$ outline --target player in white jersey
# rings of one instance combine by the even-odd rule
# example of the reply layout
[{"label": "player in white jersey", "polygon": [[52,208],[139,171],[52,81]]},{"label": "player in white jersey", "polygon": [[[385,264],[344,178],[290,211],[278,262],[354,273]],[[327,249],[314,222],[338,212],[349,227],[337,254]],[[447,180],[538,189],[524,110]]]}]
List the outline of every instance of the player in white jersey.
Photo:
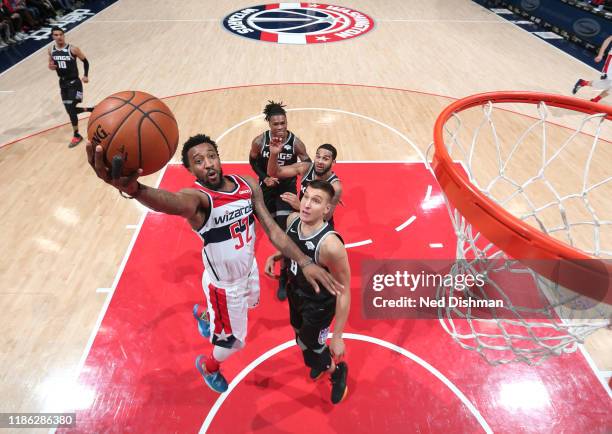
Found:
[{"label": "player in white jersey", "polygon": [[590,86],[594,89],[602,90],[602,92],[590,100],[590,101],[598,103],[604,98],[608,96],[612,87],[612,49],[611,51],[612,36],[608,36],[604,41],[595,59],[597,63],[601,62],[605,57],[605,61],[601,72],[602,74],[600,80],[586,81],[588,80],[579,79],[575,84],[572,93],[576,94],[579,89],[586,86]]},{"label": "player in white jersey", "polygon": [[198,179],[195,188],[187,188],[175,193],[141,184],[138,180],[141,170],[129,177],[112,178],[110,169],[105,166],[102,147],[87,144],[88,158],[98,177],[117,188],[121,194],[137,200],[144,205],[156,211],[184,217],[190,225],[204,240],[203,254],[205,266],[203,283],[208,305],[209,324],[214,326],[211,335],[213,350],[209,356],[197,356],[196,366],[210,388],[220,393],[227,390],[228,385],[220,370],[220,363],[244,346],[246,338],[248,309],[257,303],[259,292],[259,278],[254,253],[255,235],[253,213],[257,216],[264,230],[272,242],[283,254],[299,264],[307,280],[319,291],[319,284],[334,295],[342,291],[342,285],[301,251],[278,226],[265,207],[261,190],[254,178],[232,175],[224,176],[216,144],[206,135],[200,134],[190,138],[183,146],[182,153],[183,165]]}]

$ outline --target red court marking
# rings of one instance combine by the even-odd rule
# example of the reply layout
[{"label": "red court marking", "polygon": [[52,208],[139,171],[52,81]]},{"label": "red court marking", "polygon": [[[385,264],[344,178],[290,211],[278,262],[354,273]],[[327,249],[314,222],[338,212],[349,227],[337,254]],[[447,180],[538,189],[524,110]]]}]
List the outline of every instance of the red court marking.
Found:
[{"label": "red court marking", "polygon": [[[398,91],[443,98],[451,100],[456,100],[459,98],[431,92],[421,91],[403,88],[355,83],[310,82],[287,82],[285,83],[266,83],[230,86],[193,91],[160,97],[160,99],[164,100],[178,97],[211,92],[255,87],[278,86],[308,86],[312,85],[367,88],[374,89]],[[23,137],[15,139],[0,145],[0,149],[13,144],[58,128],[69,124],[71,122],[66,122],[37,132],[31,133]],[[525,116],[529,118],[536,119],[534,116],[520,114],[510,110],[502,109],[502,110],[515,113],[521,116]],[[567,129],[569,128],[559,124],[551,123],[551,125],[555,125]],[[600,138],[603,142],[610,143],[607,139]],[[89,116],[80,118],[80,120],[88,119]],[[592,137],[590,134],[586,134]]]},{"label": "red court marking", "polygon": [[[446,258],[454,253],[453,233],[445,207],[421,207],[428,185],[433,185],[432,199],[440,194],[438,186],[422,164],[360,164],[338,164],[336,168],[344,183],[344,207],[337,208],[336,225],[347,243],[372,238],[373,244],[350,249],[353,303],[346,331],[379,338],[405,348],[433,365],[468,397],[496,433],[548,432],[553,426],[565,432],[603,433],[612,428],[610,400],[582,356],[577,353],[554,358],[539,367],[516,365],[491,367],[472,352],[460,349],[442,329],[437,320],[365,320],[362,316],[359,273],[361,260],[372,258]],[[196,432],[218,396],[205,386],[193,363],[198,354],[210,352],[210,344],[199,336],[191,311],[194,303],[203,303],[201,241],[181,218],[150,213],[146,218],[78,382],[94,390],[96,398],[91,408],[77,412],[78,432]],[[315,385],[308,382],[299,350],[293,346],[261,364],[232,392],[212,422],[210,432],[298,432],[305,426],[317,432],[363,432],[362,427],[375,427],[377,432],[479,432],[479,426],[453,395],[421,367],[402,356],[376,346],[347,339],[347,360],[350,366],[350,394],[340,407],[327,404],[327,379]],[[242,369],[266,351],[293,338],[286,304],[275,300],[275,281],[261,276],[261,305],[250,313],[247,347],[224,363],[223,370],[230,382]],[[182,166],[170,165],[160,187],[174,191],[192,184],[193,179]],[[272,248],[258,228],[257,255],[260,268]],[[249,174],[250,170],[246,164],[226,164],[225,173]],[[417,220],[400,232],[393,230],[414,214]],[[444,249],[429,249],[429,242],[442,242]]]},{"label": "red court marking", "polygon": [[[213,92],[255,87],[278,86],[294,86],[313,85],[351,87],[358,87],[406,92],[445,98],[452,100],[456,100],[458,98],[429,92],[400,88],[364,84],[360,84],[321,82],[288,82],[284,83],[265,83],[230,86],[200,90],[159,97],[163,100],[184,96]],[[0,145],[0,148],[7,146],[32,137],[70,124],[70,122],[66,122],[61,124],[44,129],[10,141]],[[88,119],[89,116],[78,119],[83,120]]]},{"label": "red court marking", "polygon": [[[209,431],[219,433],[330,432],[338,433],[361,432],[383,432],[394,433],[427,431],[432,432],[451,432],[460,426],[463,432],[479,433],[483,431],[476,419],[453,393],[423,367],[388,349],[369,343],[352,340],[345,340],[350,352],[350,360],[360,362],[349,364],[349,393],[341,405],[335,406],[330,403],[330,386],[326,375],[316,382],[309,379],[300,351],[295,346],[287,349],[264,362],[244,379],[231,393],[213,420]],[[241,418],[235,417],[238,410]]]}]

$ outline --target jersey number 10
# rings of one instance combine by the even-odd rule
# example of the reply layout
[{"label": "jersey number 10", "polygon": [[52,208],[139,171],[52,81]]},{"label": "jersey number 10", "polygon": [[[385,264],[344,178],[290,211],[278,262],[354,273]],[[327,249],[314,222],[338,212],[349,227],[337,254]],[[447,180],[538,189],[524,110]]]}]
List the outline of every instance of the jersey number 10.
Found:
[{"label": "jersey number 10", "polygon": [[57,62],[58,68],[62,69],[66,69],[67,66],[65,61],[60,61],[62,60],[58,61]]}]

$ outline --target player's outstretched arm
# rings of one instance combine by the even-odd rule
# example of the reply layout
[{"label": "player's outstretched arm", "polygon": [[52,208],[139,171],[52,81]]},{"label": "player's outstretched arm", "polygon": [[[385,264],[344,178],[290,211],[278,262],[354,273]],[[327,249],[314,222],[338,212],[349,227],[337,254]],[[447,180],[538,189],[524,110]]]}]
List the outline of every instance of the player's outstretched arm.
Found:
[{"label": "player's outstretched arm", "polygon": [[284,256],[294,260],[300,267],[306,279],[313,287],[316,292],[320,292],[319,284],[323,285],[332,295],[337,295],[343,286],[326,271],[314,263],[308,256],[304,255],[298,247],[276,223],[264,205],[263,196],[261,189],[254,179],[245,176],[244,178],[251,188],[253,193],[252,197],[254,210],[266,234],[272,243]]},{"label": "player's outstretched arm", "polygon": [[329,235],[323,242],[319,258],[319,262],[327,267],[333,276],[343,285],[343,289],[338,294],[336,302],[335,321],[333,332],[333,337],[330,343],[330,349],[337,362],[341,361],[344,354],[344,343],[342,339],[345,326],[349,315],[351,298],[350,287],[350,269],[347,252],[345,246],[337,236]]},{"label": "player's outstretched arm", "polygon": [[133,198],[149,208],[162,213],[182,216],[191,221],[197,214],[200,210],[209,208],[208,198],[204,195],[198,194],[195,190],[185,189],[175,193],[147,186],[138,182],[138,178],[142,172],[140,169],[135,173],[127,177],[121,176],[113,177],[110,169],[104,164],[103,149],[99,144],[94,151],[92,143],[87,143],[86,148],[89,163],[92,167],[100,179]]}]

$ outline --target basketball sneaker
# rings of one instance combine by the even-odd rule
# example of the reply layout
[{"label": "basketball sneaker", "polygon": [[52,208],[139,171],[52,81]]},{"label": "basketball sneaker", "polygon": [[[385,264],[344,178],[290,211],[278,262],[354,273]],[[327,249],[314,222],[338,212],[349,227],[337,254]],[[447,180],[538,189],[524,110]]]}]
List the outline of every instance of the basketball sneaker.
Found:
[{"label": "basketball sneaker", "polygon": [[228,383],[219,370],[213,373],[206,372],[205,364],[206,356],[200,354],[196,359],[196,367],[200,373],[203,377],[205,382],[209,388],[218,393],[224,393],[228,388]]},{"label": "basketball sneaker", "polygon": [[586,83],[585,80],[581,79],[579,79],[575,84],[572,90],[572,94],[576,94],[581,87],[585,86]]},{"label": "basketball sneaker", "polygon": [[312,368],[311,367],[309,376],[311,380],[316,381],[320,378],[322,377],[325,372],[324,370],[319,370],[315,368]]},{"label": "basketball sneaker", "polygon": [[200,314],[198,314],[199,304],[195,304],[193,308],[193,315],[196,320],[198,324],[198,328],[200,335],[206,338],[210,338],[210,323],[207,311],[205,310]]},{"label": "basketball sneaker", "polygon": [[348,390],[346,382],[347,382],[348,367],[345,362],[341,362],[336,365],[336,370],[332,373],[330,378],[332,386],[331,395],[331,402],[334,404],[338,404],[346,397]]},{"label": "basketball sneaker", "polygon": [[83,140],[83,137],[80,135],[75,135],[71,140],[68,146],[69,148],[73,148],[80,144]]}]

